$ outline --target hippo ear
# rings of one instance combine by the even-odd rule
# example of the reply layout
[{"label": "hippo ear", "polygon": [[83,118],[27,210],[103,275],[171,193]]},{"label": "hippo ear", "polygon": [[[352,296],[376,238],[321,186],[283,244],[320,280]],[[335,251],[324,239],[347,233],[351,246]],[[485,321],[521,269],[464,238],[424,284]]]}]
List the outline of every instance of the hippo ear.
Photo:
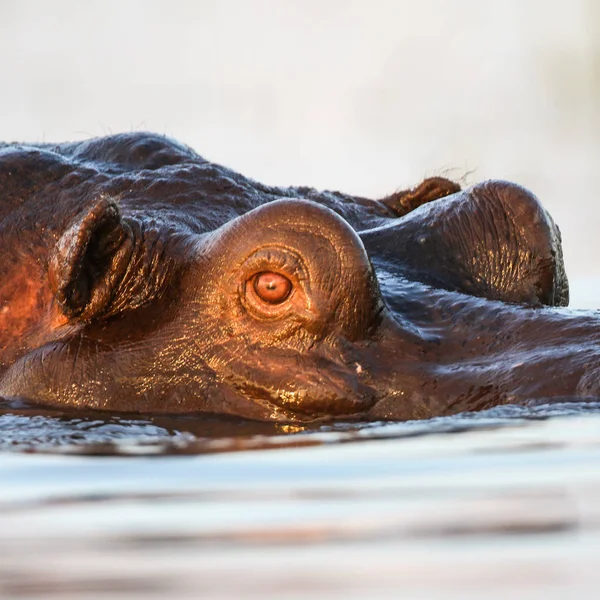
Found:
[{"label": "hippo ear", "polygon": [[133,247],[133,234],[129,225],[122,219],[117,204],[111,199],[103,197],[88,211],[81,214],[61,236],[50,258],[48,272],[49,284],[58,304],[65,315],[72,319],[89,320],[101,314],[109,304],[118,285],[124,274],[130,259]]},{"label": "hippo ear", "polygon": [[461,188],[459,184],[443,177],[432,177],[426,179],[418,185],[410,189],[402,190],[398,191],[393,194],[382,199],[381,202],[391,210],[394,216],[401,217],[416,209],[422,205],[456,193],[460,192]]}]

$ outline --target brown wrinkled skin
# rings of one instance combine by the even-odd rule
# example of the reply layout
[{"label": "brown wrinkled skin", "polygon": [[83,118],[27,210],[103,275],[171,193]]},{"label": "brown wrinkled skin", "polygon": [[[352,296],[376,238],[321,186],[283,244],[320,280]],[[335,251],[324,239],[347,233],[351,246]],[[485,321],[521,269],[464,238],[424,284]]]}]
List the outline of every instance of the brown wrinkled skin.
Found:
[{"label": "brown wrinkled skin", "polygon": [[491,180],[465,190],[443,178],[431,179],[377,201],[307,188],[271,188],[207,161],[183,145],[155,134],[131,133],[77,143],[0,146],[0,395],[46,405],[148,413],[203,412],[296,423],[324,419],[412,419],[481,409],[500,404],[598,398],[600,320],[596,314],[567,311],[568,290],[558,229],[533,194],[515,184]]}]

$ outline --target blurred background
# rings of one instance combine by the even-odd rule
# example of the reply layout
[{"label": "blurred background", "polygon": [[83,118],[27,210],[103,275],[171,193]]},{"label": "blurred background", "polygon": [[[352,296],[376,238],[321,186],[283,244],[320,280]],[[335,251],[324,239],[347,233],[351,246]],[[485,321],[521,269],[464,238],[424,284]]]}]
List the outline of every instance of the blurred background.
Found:
[{"label": "blurred background", "polygon": [[575,307],[600,306],[600,213],[598,207],[600,173],[600,3],[596,0],[358,0],[111,0],[84,2],[65,0],[2,0],[0,4],[0,49],[1,55],[0,138],[9,141],[65,141],[129,130],[152,130],[181,139],[206,157],[269,184],[301,184],[378,197],[437,173],[469,183],[491,177],[513,179],[535,191],[562,228],[566,260]]}]

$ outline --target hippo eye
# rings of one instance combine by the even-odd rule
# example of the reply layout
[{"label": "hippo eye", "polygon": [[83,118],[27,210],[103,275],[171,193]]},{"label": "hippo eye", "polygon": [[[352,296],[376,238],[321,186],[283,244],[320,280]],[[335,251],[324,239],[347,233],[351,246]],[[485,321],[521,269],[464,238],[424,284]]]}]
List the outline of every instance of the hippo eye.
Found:
[{"label": "hippo eye", "polygon": [[285,301],[291,293],[292,287],[291,281],[286,277],[278,273],[272,272],[260,272],[254,278],[253,286],[256,294],[261,300],[270,304],[279,304]]}]

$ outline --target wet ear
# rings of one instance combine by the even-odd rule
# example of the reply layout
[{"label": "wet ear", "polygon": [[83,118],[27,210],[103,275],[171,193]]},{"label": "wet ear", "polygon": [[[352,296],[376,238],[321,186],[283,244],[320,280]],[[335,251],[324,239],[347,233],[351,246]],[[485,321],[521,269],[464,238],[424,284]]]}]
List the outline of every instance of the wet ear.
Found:
[{"label": "wet ear", "polygon": [[402,190],[398,191],[393,194],[382,199],[381,202],[385,205],[393,212],[394,216],[401,217],[407,214],[422,205],[459,192],[461,191],[461,186],[457,183],[442,177],[432,177],[426,179],[418,185],[410,189]]},{"label": "wet ear", "polygon": [[118,207],[113,199],[102,197],[91,209],[81,214],[61,236],[50,257],[48,275],[50,287],[61,310],[68,318],[85,321],[101,315],[109,305],[116,289],[126,270],[131,257],[133,246],[133,234],[131,228],[122,218]]}]

